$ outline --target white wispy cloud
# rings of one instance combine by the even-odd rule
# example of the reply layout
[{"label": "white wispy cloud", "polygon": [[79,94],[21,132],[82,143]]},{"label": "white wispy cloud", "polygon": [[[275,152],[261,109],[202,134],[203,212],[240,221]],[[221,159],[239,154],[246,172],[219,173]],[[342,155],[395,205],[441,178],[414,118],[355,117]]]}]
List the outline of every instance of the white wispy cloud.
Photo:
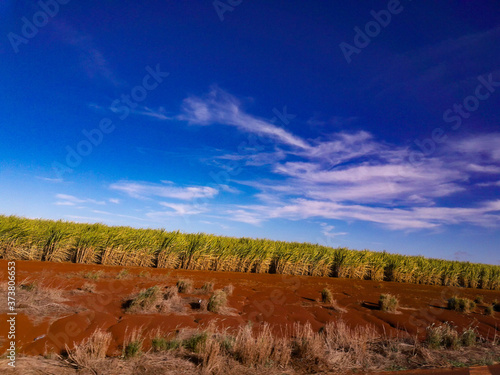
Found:
[{"label": "white wispy cloud", "polygon": [[134,198],[146,198],[153,197],[172,198],[182,200],[192,200],[198,198],[212,198],[218,194],[218,190],[208,186],[194,186],[184,187],[174,186],[171,183],[157,184],[142,182],[137,182],[121,181],[116,183],[111,184],[110,188],[114,190],[120,191]]},{"label": "white wispy cloud", "polygon": [[161,211],[155,211],[147,213],[148,217],[157,219],[166,216],[177,216],[182,215],[180,216],[191,215],[197,215],[208,211],[206,205],[202,205],[184,204],[177,203],[161,202],[160,205],[164,207],[170,209],[166,211],[165,210]]},{"label": "white wispy cloud", "polygon": [[104,205],[107,204],[103,201],[96,201],[98,200],[83,198],[85,199],[78,198],[74,196],[65,194],[57,194],[55,197],[59,200],[55,202],[55,205],[64,206],[74,206],[83,204],[87,203],[100,205]]},{"label": "white wispy cloud", "polygon": [[308,142],[269,121],[247,114],[242,108],[241,104],[238,99],[221,89],[214,86],[207,96],[201,97],[197,97],[193,96],[185,99],[182,108],[182,114],[177,118],[195,125],[211,125],[216,124],[233,126],[245,132],[256,134],[270,138],[282,144],[303,149],[310,149]]}]

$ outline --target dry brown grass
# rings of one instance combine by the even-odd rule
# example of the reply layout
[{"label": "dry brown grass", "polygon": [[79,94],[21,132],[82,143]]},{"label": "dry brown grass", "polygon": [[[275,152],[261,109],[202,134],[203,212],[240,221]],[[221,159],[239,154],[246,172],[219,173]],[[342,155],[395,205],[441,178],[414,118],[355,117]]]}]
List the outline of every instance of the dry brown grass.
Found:
[{"label": "dry brown grass", "polygon": [[90,293],[94,293],[96,289],[96,284],[94,283],[89,282],[85,282],[80,288],[78,288],[79,290]]},{"label": "dry brown grass", "polygon": [[74,348],[71,349],[66,345],[67,360],[71,365],[78,369],[87,369],[97,374],[98,374],[103,366],[103,363],[112,340],[112,336],[111,333],[100,330],[96,330],[88,339],[84,340],[81,344],[77,345],[74,342]]},{"label": "dry brown grass", "polygon": [[[370,325],[351,328],[343,321],[328,324],[319,332],[314,332],[309,324],[294,326],[291,334],[275,335],[267,323],[253,330],[250,325],[242,327],[231,335],[226,330],[218,330],[212,324],[204,330],[182,330],[174,336],[157,331],[155,338],[165,340],[157,343],[154,352],[142,352],[144,337],[141,329],[132,331],[126,337],[121,358],[103,358],[108,340],[106,333],[100,332],[68,351],[68,357],[61,362],[56,359],[51,360],[19,358],[20,374],[43,373],[72,374],[131,374],[173,374],[177,375],[190,374],[206,375],[211,374],[262,374],[271,375],[292,374],[364,372],[424,368],[435,368],[493,363],[500,355],[500,346],[482,341],[471,347],[462,346],[460,350],[446,349],[434,349],[405,334],[392,338],[377,334]],[[43,368],[45,372],[29,372],[25,363]]]},{"label": "dry brown grass", "polygon": [[[64,296],[64,289],[52,286],[44,278],[35,282],[28,278],[19,282],[16,295],[17,310],[33,317],[37,322],[47,317],[51,317],[52,319],[56,319],[61,316],[70,312],[75,312],[75,309],[62,303],[67,300]],[[0,306],[0,313],[7,313],[7,308],[6,299],[2,299]],[[7,290],[7,282],[0,283],[0,293],[5,294]]]}]

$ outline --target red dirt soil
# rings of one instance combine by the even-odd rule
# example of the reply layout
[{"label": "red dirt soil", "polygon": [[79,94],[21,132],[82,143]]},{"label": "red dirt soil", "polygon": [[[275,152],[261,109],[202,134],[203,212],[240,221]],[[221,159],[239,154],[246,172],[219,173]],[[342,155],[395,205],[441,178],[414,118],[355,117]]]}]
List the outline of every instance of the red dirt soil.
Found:
[{"label": "red dirt soil", "polygon": [[[292,276],[285,275],[175,270],[30,261],[16,261],[17,284],[36,281],[40,284],[62,289],[65,301],[61,302],[68,310],[56,318],[48,311],[45,317],[41,314],[27,316],[19,305],[17,320],[17,347],[21,354],[38,355],[53,351],[59,352],[80,342],[98,328],[112,332],[113,342],[109,350],[108,355],[118,355],[126,333],[136,328],[143,329],[146,336],[158,329],[168,332],[183,328],[204,327],[213,320],[217,326],[232,329],[252,321],[257,329],[262,322],[270,322],[276,334],[289,334],[292,324],[310,322],[314,330],[318,330],[330,321],[342,319],[352,327],[370,325],[382,333],[393,335],[411,334],[424,340],[426,327],[434,323],[451,322],[459,328],[476,327],[481,336],[491,339],[500,334],[498,316],[484,316],[484,308],[496,299],[500,300],[500,292],[496,291],[333,278]],[[227,298],[230,312],[225,315],[193,309],[188,300],[209,299],[207,294],[180,295],[186,299],[186,312],[181,314],[131,314],[124,311],[123,304],[131,295],[151,286],[158,285],[162,287],[173,286],[180,279],[192,279],[196,288],[200,288],[206,282],[213,282],[218,290],[230,284],[234,285],[234,293]],[[454,295],[473,299],[478,295],[483,296],[484,302],[468,315],[446,309],[447,299]],[[378,300],[381,293],[388,293],[398,296],[401,305],[396,314],[378,310]],[[320,291],[326,287],[330,289],[339,307],[346,309],[345,313],[339,312],[320,302]],[[5,297],[0,303],[0,338],[8,332]],[[7,260],[0,260],[0,282],[6,283],[7,278]],[[102,271],[98,281],[83,277],[86,273]],[[79,290],[86,283],[96,284],[94,292]],[[6,352],[7,347],[5,337],[0,342],[0,353]],[[123,278],[116,277],[124,268],[129,274]]]}]

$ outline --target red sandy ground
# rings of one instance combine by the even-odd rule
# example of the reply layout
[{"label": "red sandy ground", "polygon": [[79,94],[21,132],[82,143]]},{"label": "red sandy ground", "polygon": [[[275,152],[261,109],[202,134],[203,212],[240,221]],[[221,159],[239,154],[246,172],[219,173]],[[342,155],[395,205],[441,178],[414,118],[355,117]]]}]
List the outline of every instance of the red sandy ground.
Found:
[{"label": "red sandy ground", "polygon": [[[71,308],[69,312],[57,318],[52,317],[38,318],[24,315],[21,308],[17,317],[17,344],[20,354],[38,355],[52,350],[58,352],[86,338],[98,327],[113,333],[113,341],[108,354],[117,356],[126,332],[140,327],[147,333],[159,329],[166,332],[182,328],[204,327],[211,321],[215,321],[217,326],[231,329],[252,321],[256,327],[263,322],[271,323],[276,334],[286,334],[295,322],[303,323],[310,322],[314,330],[318,330],[329,321],[342,319],[351,326],[372,325],[380,332],[390,335],[407,333],[424,338],[426,327],[433,323],[451,322],[460,328],[475,326],[483,337],[491,339],[500,333],[498,317],[483,315],[484,307],[500,297],[500,291],[496,291],[333,278],[288,276],[284,275],[154,269],[147,268],[24,261],[16,261],[18,284],[28,277],[30,282],[40,280],[43,284],[64,289],[65,304]],[[195,287],[199,288],[206,282],[213,282],[216,290],[232,283],[235,292],[227,300],[233,314],[221,315],[192,309],[187,305],[187,314],[126,314],[122,307],[123,302],[134,293],[154,285],[169,286],[175,285],[178,279],[192,279]],[[478,306],[473,313],[465,314],[445,309],[447,298],[457,295],[473,299],[478,295],[484,296],[484,304]],[[401,307],[398,313],[381,312],[376,306],[381,293],[390,293],[399,297]],[[330,288],[339,306],[346,309],[347,313],[339,313],[319,302],[320,292],[325,287]],[[0,283],[7,280],[7,260],[0,260]],[[0,317],[0,337],[7,333],[7,316],[4,312]],[[103,271],[98,281],[83,278],[83,274],[92,271]],[[96,283],[95,293],[78,290],[85,283]],[[129,273],[128,277],[121,279],[115,277],[125,267]],[[0,343],[0,354],[7,350],[7,342],[3,339]],[[208,295],[193,295],[193,299],[208,299]],[[458,370],[450,374],[468,374],[467,370]],[[5,312],[5,302],[1,301],[0,308]],[[497,366],[489,371],[500,373]],[[150,276],[138,275],[147,271]]]}]

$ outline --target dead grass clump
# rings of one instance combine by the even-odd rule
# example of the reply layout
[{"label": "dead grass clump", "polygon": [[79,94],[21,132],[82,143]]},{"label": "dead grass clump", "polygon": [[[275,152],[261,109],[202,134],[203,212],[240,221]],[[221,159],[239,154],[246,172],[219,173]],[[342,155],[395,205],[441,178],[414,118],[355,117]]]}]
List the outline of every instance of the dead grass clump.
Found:
[{"label": "dead grass clump", "polygon": [[324,362],[325,358],[325,349],[324,334],[316,333],[312,330],[311,324],[308,321],[304,326],[295,322],[293,328],[292,355],[304,361],[315,363]]},{"label": "dead grass clump", "polygon": [[[75,309],[62,303],[67,299],[63,297],[64,289],[57,287],[52,287],[43,280],[33,282],[28,279],[25,279],[20,282],[21,287],[17,289],[16,296],[17,310],[35,318],[36,322],[48,316],[55,319]],[[3,294],[7,292],[7,283],[0,283],[0,291]],[[7,303],[0,305],[0,313],[7,313]]]},{"label": "dead grass clump", "polygon": [[330,303],[334,301],[333,296],[333,295],[330,289],[326,288],[324,288],[321,292],[321,301],[324,303]]},{"label": "dead grass clump", "polygon": [[129,271],[127,269],[123,269],[117,274],[116,279],[124,279],[128,277],[129,275]]},{"label": "dead grass clump", "polygon": [[209,299],[207,306],[207,310],[211,312],[218,313],[222,311],[227,305],[227,294],[222,290],[216,290]]},{"label": "dead grass clump", "polygon": [[276,366],[282,368],[286,367],[290,361],[292,352],[290,341],[284,338],[278,339],[273,335],[268,324],[264,324],[261,330],[255,334],[252,329],[252,325],[248,325],[239,329],[232,342],[226,337],[223,345],[234,358],[246,366],[253,366],[258,365],[270,367]]},{"label": "dead grass clump", "polygon": [[467,313],[472,312],[476,307],[476,303],[473,301],[467,298],[460,298],[456,296],[454,296],[448,300],[448,308],[451,310]]},{"label": "dead grass clump", "polygon": [[481,295],[477,295],[474,300],[475,303],[478,304],[482,304],[484,301],[484,297]]},{"label": "dead grass clump", "polygon": [[453,349],[457,349],[460,345],[461,342],[460,337],[455,327],[448,323],[444,323],[444,324],[437,326],[433,324],[426,329],[426,342],[429,348],[434,349],[444,348]]},{"label": "dead grass clump", "polygon": [[178,292],[181,293],[189,294],[193,292],[193,284],[192,280],[188,279],[181,279],[180,281],[179,279],[176,285],[178,289]]},{"label": "dead grass clump", "polygon": [[208,294],[214,291],[214,283],[212,282],[206,282],[202,287],[200,291],[204,294]]},{"label": "dead grass clump", "polygon": [[178,288],[174,286],[172,286],[167,288],[164,294],[164,299],[168,300],[171,299],[178,297]]},{"label": "dead grass clump", "polygon": [[388,312],[396,312],[399,305],[399,300],[394,296],[390,294],[381,294],[379,300],[379,306],[380,310]]},{"label": "dead grass clump", "polygon": [[126,302],[125,310],[130,313],[149,312],[155,309],[160,303],[162,299],[162,294],[159,286],[153,286],[138,293],[134,298]]},{"label": "dead grass clump", "polygon": [[485,307],[484,314],[488,316],[493,316],[494,314],[494,307],[491,305]]},{"label": "dead grass clump", "polygon": [[330,304],[330,308],[334,311],[340,313],[346,313],[347,311],[348,310],[340,306],[336,300],[333,300]]},{"label": "dead grass clump", "polygon": [[66,351],[68,358],[68,362],[74,367],[80,369],[88,369],[96,373],[98,373],[104,359],[111,343],[112,337],[111,333],[100,330],[96,330],[91,336],[78,345],[74,345],[74,349],[69,349],[66,345]]},{"label": "dead grass clump", "polygon": [[83,291],[86,292],[90,293],[94,293],[96,289],[96,284],[94,283],[86,282],[79,288],[78,289]]},{"label": "dead grass clump", "polygon": [[82,274],[82,277],[87,279],[96,280],[96,281],[100,279],[103,275],[104,274],[102,270],[98,270],[100,271],[91,271]]},{"label": "dead grass clump", "polygon": [[341,320],[337,322],[328,323],[324,328],[324,339],[326,355],[326,360],[330,366],[337,368],[365,368],[370,361],[370,345],[382,339],[371,326],[359,326],[353,329]]},{"label": "dead grass clump", "polygon": [[231,284],[230,284],[226,286],[222,289],[228,296],[231,296],[233,294],[234,290],[234,286]]}]

